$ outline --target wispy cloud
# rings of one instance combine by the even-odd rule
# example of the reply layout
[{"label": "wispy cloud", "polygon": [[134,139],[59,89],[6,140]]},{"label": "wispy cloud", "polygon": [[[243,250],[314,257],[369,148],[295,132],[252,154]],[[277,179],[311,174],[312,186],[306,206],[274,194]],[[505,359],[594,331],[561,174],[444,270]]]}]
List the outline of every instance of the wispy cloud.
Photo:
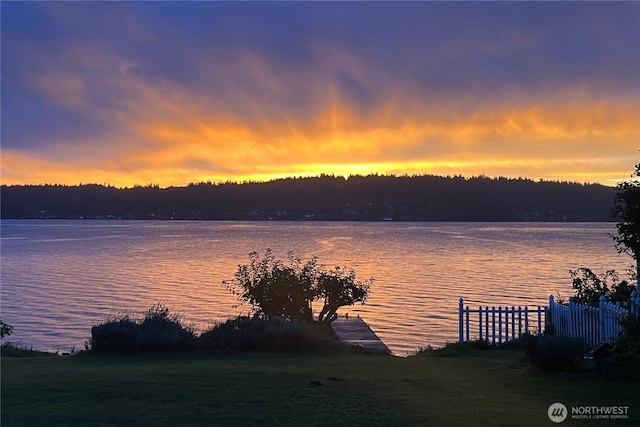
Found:
[{"label": "wispy cloud", "polygon": [[[301,4],[82,4],[77,8],[62,4],[3,4],[2,163],[2,183],[103,182],[125,186],[140,184],[183,185],[187,182],[256,179],[326,173],[418,173],[511,176],[613,183],[627,176],[640,148],[640,41],[640,23],[628,14],[640,11],[638,4],[593,5],[509,4],[472,5],[461,16],[459,4],[353,4],[349,5]],[[40,24],[27,28],[9,23],[9,19],[36,20]]]}]

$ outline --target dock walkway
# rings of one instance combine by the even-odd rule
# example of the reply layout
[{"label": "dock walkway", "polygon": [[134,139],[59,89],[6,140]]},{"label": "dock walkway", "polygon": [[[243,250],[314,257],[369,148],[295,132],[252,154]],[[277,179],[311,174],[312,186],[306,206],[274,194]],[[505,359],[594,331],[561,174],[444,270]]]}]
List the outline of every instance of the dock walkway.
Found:
[{"label": "dock walkway", "polygon": [[390,350],[361,317],[340,317],[332,322],[332,326],[341,341],[349,344],[358,346],[376,353],[385,353],[390,354]]}]

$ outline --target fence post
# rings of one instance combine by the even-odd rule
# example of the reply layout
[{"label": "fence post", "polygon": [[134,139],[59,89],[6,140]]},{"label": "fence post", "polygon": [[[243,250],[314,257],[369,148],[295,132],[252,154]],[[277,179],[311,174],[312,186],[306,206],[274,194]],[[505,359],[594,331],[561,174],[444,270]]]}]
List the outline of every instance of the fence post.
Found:
[{"label": "fence post", "polygon": [[520,305],[518,308],[518,336],[521,337],[522,335],[522,309]]},{"label": "fence post", "polygon": [[549,309],[550,319],[547,319],[548,323],[550,323],[554,325],[555,328],[554,317],[554,307],[555,303],[553,295],[550,295],[549,298]]},{"label": "fence post", "polygon": [[498,343],[500,344],[502,341],[502,331],[503,327],[502,322],[502,308],[500,305],[498,308]]},{"label": "fence post", "polygon": [[599,308],[598,312],[599,332],[598,342],[607,341],[607,332],[606,323],[605,308],[606,300],[604,296],[605,295],[601,295],[599,299]]},{"label": "fence post", "polygon": [[482,321],[482,306],[480,306],[478,307],[479,319],[479,340],[481,341],[483,340]]},{"label": "fence post", "polygon": [[496,338],[496,323],[495,321],[496,309],[494,305],[492,308],[492,343],[495,344]]},{"label": "fence post", "polygon": [[542,307],[538,306],[537,311],[538,330],[538,335],[542,335],[541,318],[541,308]]},{"label": "fence post", "polygon": [[631,293],[630,310],[630,314],[635,317],[639,317],[640,315],[640,290],[635,290]]},{"label": "fence post", "polygon": [[466,317],[465,322],[466,320],[465,330],[466,328],[466,338],[465,342],[469,342],[470,340],[470,318],[469,320],[470,314],[470,309],[468,305],[465,310]]},{"label": "fence post", "polygon": [[[511,310],[512,320],[512,325],[511,323],[512,329],[512,340],[514,340],[516,339],[515,330],[515,306],[512,306]],[[520,338],[520,335],[518,335],[517,338]]]},{"label": "fence post", "polygon": [[485,339],[488,343],[489,341],[489,306],[485,306]]},{"label": "fence post", "polygon": [[459,342],[464,342],[463,339],[464,338],[463,333],[463,300],[462,296],[459,300]]},{"label": "fence post", "polygon": [[568,336],[574,338],[576,337],[576,332],[574,328],[574,312],[575,310],[574,297],[569,297],[569,302],[568,306],[569,310],[568,317]]}]

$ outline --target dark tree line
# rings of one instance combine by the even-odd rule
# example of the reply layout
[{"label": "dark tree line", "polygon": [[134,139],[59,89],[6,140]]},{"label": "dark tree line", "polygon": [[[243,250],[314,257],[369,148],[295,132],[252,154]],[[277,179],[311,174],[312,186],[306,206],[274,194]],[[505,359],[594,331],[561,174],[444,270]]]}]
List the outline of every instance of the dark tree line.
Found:
[{"label": "dark tree line", "polygon": [[263,183],[202,183],[179,187],[161,188],[157,186],[118,188],[94,184],[75,186],[50,185],[1,186],[1,218],[183,219],[236,220],[388,220],[413,221],[612,221],[611,209],[616,195],[616,188],[599,185],[541,181],[537,182],[528,179],[443,177],[433,176],[354,176],[347,178],[323,175],[318,177],[281,179]]}]

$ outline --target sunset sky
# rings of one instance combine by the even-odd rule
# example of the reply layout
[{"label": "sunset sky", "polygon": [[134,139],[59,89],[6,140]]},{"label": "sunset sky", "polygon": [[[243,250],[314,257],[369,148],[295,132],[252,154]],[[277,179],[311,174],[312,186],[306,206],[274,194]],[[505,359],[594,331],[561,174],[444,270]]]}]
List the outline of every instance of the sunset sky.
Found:
[{"label": "sunset sky", "polygon": [[640,3],[577,2],[381,3],[71,2],[1,2],[1,179],[3,184],[102,183],[118,186],[157,184],[164,187],[202,181],[261,180],[291,176],[378,174],[486,175],[603,183],[610,186],[629,177],[640,156]]}]

